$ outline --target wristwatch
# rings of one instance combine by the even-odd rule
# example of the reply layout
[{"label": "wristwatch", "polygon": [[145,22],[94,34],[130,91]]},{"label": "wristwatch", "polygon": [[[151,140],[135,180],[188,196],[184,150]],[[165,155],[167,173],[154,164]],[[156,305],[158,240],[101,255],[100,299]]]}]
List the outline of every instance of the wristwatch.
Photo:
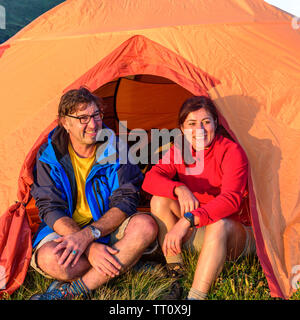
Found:
[{"label": "wristwatch", "polygon": [[88,229],[89,227],[91,231],[94,238],[94,240],[96,240],[100,238],[101,236],[101,231],[99,229],[92,225],[88,225]]},{"label": "wristwatch", "polygon": [[190,223],[191,227],[194,227],[195,226],[194,221],[194,215],[190,212],[186,212],[185,214],[184,212],[184,216]]}]

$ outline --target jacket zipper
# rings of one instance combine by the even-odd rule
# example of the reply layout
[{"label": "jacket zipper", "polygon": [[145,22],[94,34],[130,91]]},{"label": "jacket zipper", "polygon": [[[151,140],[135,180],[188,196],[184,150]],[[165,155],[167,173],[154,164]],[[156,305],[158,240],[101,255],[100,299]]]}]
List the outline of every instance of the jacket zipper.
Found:
[{"label": "jacket zipper", "polygon": [[[105,210],[105,205],[104,201],[100,188],[99,182],[97,179],[95,182],[96,186],[96,190],[99,195],[101,199],[103,210]],[[97,196],[96,199],[99,207],[99,202]]]},{"label": "jacket zipper", "polygon": [[[94,193],[97,204],[99,211],[100,214],[102,212],[101,208],[97,195],[98,191],[97,193],[98,189],[97,191],[96,188],[98,186],[95,186],[97,181],[94,181],[96,182],[92,184],[92,186]],[[102,203],[103,203],[103,199],[101,194]]]},{"label": "jacket zipper", "polygon": [[101,176],[100,177],[101,184],[102,182],[109,190],[109,188],[108,184],[103,180],[105,179],[101,179],[102,177],[106,177],[103,175]]}]

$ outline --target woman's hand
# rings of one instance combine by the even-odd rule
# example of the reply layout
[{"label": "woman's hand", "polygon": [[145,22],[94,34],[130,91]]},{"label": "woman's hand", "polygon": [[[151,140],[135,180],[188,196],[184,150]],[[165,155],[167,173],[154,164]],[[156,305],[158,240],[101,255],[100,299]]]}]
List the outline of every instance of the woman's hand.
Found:
[{"label": "woman's hand", "polygon": [[176,255],[182,252],[181,251],[182,240],[186,234],[190,227],[190,225],[189,221],[184,218],[180,218],[177,222],[173,227],[166,235],[163,243],[162,250],[165,256]]},{"label": "woman's hand", "polygon": [[93,242],[88,250],[88,259],[91,265],[100,273],[104,275],[112,278],[120,274],[122,266],[114,256],[116,254],[120,251],[107,245],[95,242]]},{"label": "woman's hand", "polygon": [[178,198],[179,206],[180,204],[181,216],[183,216],[185,212],[190,212],[198,208],[199,206],[199,202],[197,199],[189,189],[185,186],[178,186],[180,187],[176,187],[174,191],[175,194]]}]

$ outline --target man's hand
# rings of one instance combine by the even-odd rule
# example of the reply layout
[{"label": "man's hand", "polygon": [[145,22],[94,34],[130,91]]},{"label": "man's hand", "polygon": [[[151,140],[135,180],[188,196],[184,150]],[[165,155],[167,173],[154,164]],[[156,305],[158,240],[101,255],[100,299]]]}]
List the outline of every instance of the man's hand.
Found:
[{"label": "man's hand", "polygon": [[186,186],[178,186],[180,187],[176,187],[174,191],[175,195],[177,195],[179,204],[180,205],[181,215],[182,217],[186,212],[190,212],[198,208],[199,206],[199,202],[195,196],[193,194]]},{"label": "man's hand", "polygon": [[189,221],[184,218],[180,218],[177,222],[173,227],[166,235],[163,243],[162,250],[165,256],[176,255],[182,252],[181,251],[182,240],[187,233],[190,227],[190,225]]},{"label": "man's hand", "polygon": [[85,251],[88,246],[93,240],[92,234],[89,229],[85,228],[77,232],[66,235],[54,240],[54,241],[58,243],[54,250],[54,254],[58,255],[58,263],[66,268],[71,264],[73,267],[77,263],[80,257]]},{"label": "man's hand", "polygon": [[118,250],[113,248],[107,245],[106,245],[99,243],[93,242],[88,251],[88,259],[90,263],[98,272],[110,277],[114,277],[120,274],[120,272],[122,268],[122,266],[114,256],[116,254],[120,251]]}]

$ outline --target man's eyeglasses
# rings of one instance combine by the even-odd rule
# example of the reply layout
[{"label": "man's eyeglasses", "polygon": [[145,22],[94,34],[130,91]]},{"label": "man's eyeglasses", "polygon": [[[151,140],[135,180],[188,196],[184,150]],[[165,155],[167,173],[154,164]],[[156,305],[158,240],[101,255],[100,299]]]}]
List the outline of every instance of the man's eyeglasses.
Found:
[{"label": "man's eyeglasses", "polygon": [[94,118],[95,121],[99,121],[103,119],[104,118],[104,114],[100,112],[98,112],[92,115],[84,115],[76,117],[77,116],[65,115],[72,118],[79,119],[80,123],[83,124],[88,124],[90,122],[91,118]]}]

